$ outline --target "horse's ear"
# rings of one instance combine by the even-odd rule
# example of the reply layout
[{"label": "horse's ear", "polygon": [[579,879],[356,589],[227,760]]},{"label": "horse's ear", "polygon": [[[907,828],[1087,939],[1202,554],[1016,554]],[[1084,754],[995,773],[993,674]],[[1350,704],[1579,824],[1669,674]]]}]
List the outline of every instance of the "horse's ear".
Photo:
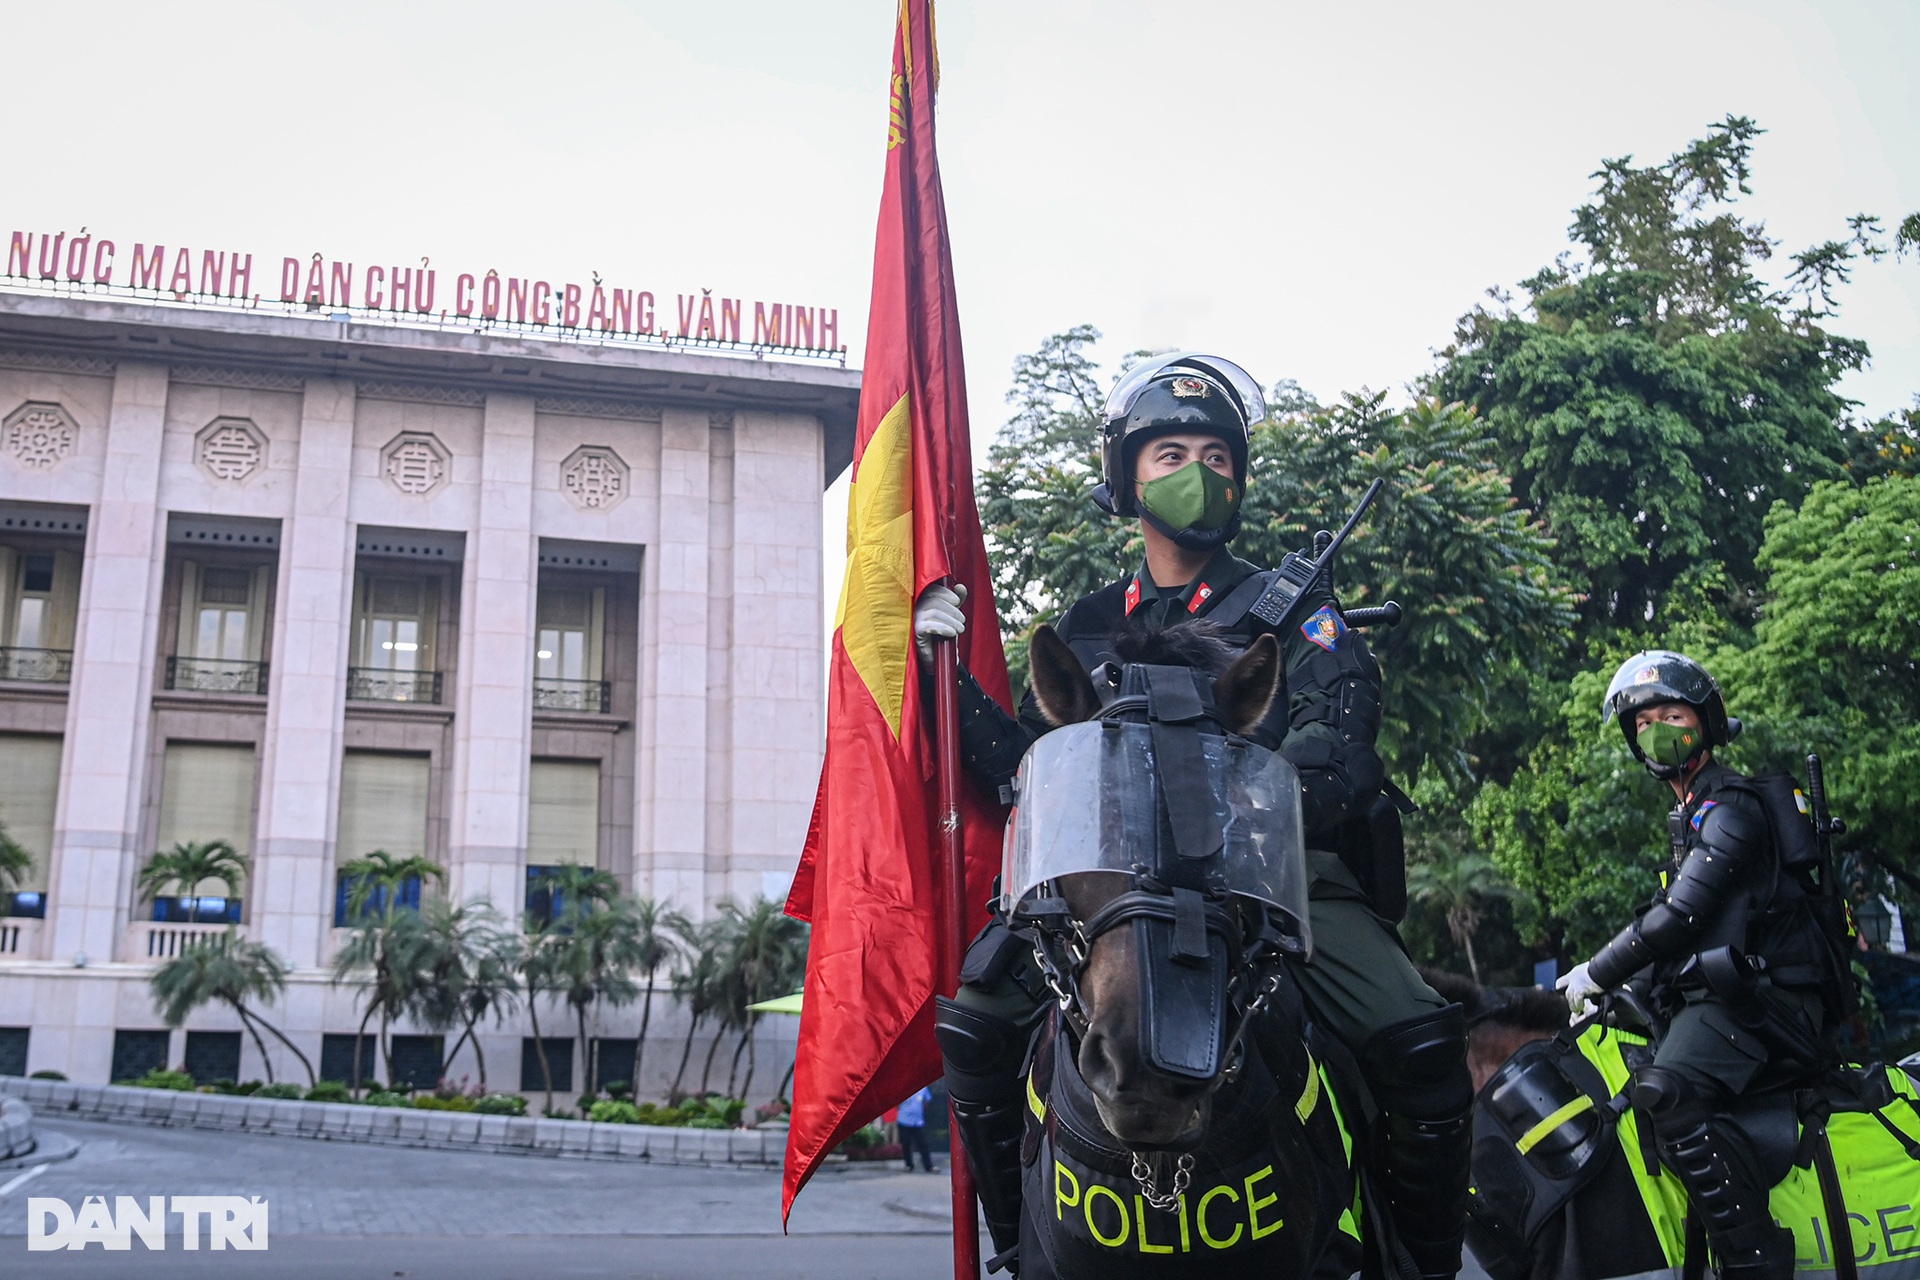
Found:
[{"label": "horse's ear", "polygon": [[1265,717],[1280,689],[1282,673],[1279,644],[1271,634],[1263,634],[1218,677],[1214,684],[1214,698],[1222,723],[1231,731],[1242,734],[1250,733]]},{"label": "horse's ear", "polygon": [[1030,643],[1030,667],[1033,690],[1042,715],[1055,727],[1082,722],[1093,718],[1101,708],[1092,680],[1078,657],[1051,627],[1043,625],[1036,630]]}]

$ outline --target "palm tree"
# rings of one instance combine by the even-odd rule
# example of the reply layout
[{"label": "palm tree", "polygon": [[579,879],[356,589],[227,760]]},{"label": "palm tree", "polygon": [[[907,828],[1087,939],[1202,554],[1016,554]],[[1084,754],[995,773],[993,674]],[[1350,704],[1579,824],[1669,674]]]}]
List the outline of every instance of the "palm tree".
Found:
[{"label": "palm tree", "polygon": [[225,840],[216,839],[200,842],[177,842],[168,850],[155,852],[142,869],[137,882],[141,900],[150,902],[169,888],[182,889],[189,903],[189,921],[196,924],[199,904],[198,887],[205,882],[218,881],[224,885],[229,897],[236,897],[249,871],[248,859]]},{"label": "palm tree", "polygon": [[552,918],[542,919],[529,912],[525,917],[515,956],[515,967],[524,986],[537,1060],[541,1069],[546,1098],[545,1115],[553,1113],[553,1082],[551,1064],[546,1051],[545,1039],[538,1021],[538,999],[541,993],[554,991],[559,986],[558,959],[558,933]]},{"label": "palm tree", "polygon": [[641,1016],[631,1073],[628,1078],[637,1099],[639,1094],[645,1042],[648,1033],[657,972],[664,967],[670,967],[682,953],[682,940],[690,926],[685,917],[660,900],[648,897],[630,899],[635,929],[636,966],[646,973]]},{"label": "palm tree", "polygon": [[5,832],[4,827],[0,827],[0,893],[9,896],[19,891],[20,886],[25,884],[34,864],[32,853]]},{"label": "palm tree", "polygon": [[680,931],[682,966],[674,973],[672,987],[674,996],[689,1011],[689,1024],[677,1070],[669,1094],[680,1095],[696,1033],[702,1022],[715,1011],[720,993],[719,973],[726,948],[727,919],[716,917],[705,922],[695,923],[682,918]]},{"label": "palm tree", "polygon": [[270,947],[243,938],[231,927],[226,932],[197,939],[153,973],[149,981],[155,1005],[168,1026],[178,1028],[197,1007],[216,1002],[232,1008],[253,1039],[264,1062],[269,1083],[274,1081],[274,1068],[259,1030],[263,1027],[293,1053],[306,1071],[310,1087],[316,1080],[313,1065],[306,1055],[275,1026],[250,1007],[250,1001],[269,1005],[284,992],[286,966]]},{"label": "palm tree", "polygon": [[597,1063],[588,1029],[588,1012],[603,1002],[618,1007],[632,1001],[641,991],[631,975],[639,965],[638,929],[630,903],[619,897],[607,903],[568,912],[571,930],[554,938],[554,970],[558,986],[576,1015],[585,1069],[584,1093],[595,1093],[598,1085]]},{"label": "palm tree", "polygon": [[[368,1022],[377,1014],[380,1019],[379,1042],[389,1085],[394,1081],[389,1033],[392,1022],[402,1016],[430,980],[432,949],[416,911],[399,907],[399,896],[409,881],[445,880],[445,870],[437,864],[418,856],[397,859],[380,849],[342,865],[340,873],[349,880],[348,915],[353,933],[332,961],[332,981],[336,986],[351,980],[361,987],[368,1003],[355,1037],[352,1088],[357,1094],[361,1079],[361,1046]],[[366,911],[370,900],[378,907],[374,913]]]},{"label": "palm tree", "polygon": [[1497,867],[1485,855],[1465,853],[1435,861],[1411,863],[1406,870],[1409,896],[1442,909],[1451,937],[1464,950],[1474,982],[1482,982],[1473,940],[1481,922],[1485,903],[1492,898],[1512,898],[1517,891],[1506,881]]},{"label": "palm tree", "polygon": [[462,1045],[471,1041],[475,1053],[481,1086],[484,1091],[488,1072],[476,1028],[484,1017],[497,1019],[510,1008],[519,986],[514,972],[514,941],[489,902],[481,899],[457,906],[439,897],[423,904],[420,914],[423,984],[414,994],[408,1008],[416,1021],[428,1030],[443,1033],[458,1024],[463,1032],[445,1056],[440,1070],[443,1079]]},{"label": "palm tree", "polygon": [[[760,1016],[749,1006],[798,988],[804,980],[808,926],[785,915],[781,905],[761,896],[745,911],[730,902],[721,903],[722,914],[732,918],[731,941],[722,972],[722,1002],[725,1025],[739,1029],[742,1037],[729,1068],[727,1095],[746,1097],[755,1068],[754,1031]],[[734,1094],[734,1083],[743,1049],[748,1063],[739,1094]]]}]

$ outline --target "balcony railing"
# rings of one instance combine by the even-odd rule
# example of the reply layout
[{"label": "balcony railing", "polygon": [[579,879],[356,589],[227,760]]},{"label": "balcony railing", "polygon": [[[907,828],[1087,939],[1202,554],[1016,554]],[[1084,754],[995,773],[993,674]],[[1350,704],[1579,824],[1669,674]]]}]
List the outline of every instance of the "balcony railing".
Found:
[{"label": "balcony railing", "polygon": [[374,701],[439,705],[442,700],[442,673],[438,671],[399,671],[349,666],[347,699],[355,701]]},{"label": "balcony railing", "polygon": [[72,651],[34,648],[0,647],[0,680],[61,684],[69,684],[71,676]]},{"label": "balcony railing", "polygon": [[536,677],[533,684],[533,705],[535,710],[605,714],[610,711],[610,681],[599,681]]},{"label": "balcony railing", "polygon": [[134,962],[172,960],[202,939],[224,933],[229,925],[217,923],[185,924],[136,922],[128,926],[125,948],[125,957]]},{"label": "balcony railing", "polygon": [[165,685],[166,689],[215,693],[263,695],[267,692],[269,663],[195,658],[174,656],[167,659]]}]

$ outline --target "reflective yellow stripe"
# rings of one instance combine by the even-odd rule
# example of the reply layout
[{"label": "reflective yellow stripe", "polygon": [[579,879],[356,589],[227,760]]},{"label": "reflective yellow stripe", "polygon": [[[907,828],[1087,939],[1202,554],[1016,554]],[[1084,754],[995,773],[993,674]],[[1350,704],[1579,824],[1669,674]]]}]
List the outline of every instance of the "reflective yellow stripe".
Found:
[{"label": "reflective yellow stripe", "polygon": [[1584,1094],[1563,1105],[1533,1125],[1515,1144],[1519,1154],[1526,1155],[1552,1132],[1568,1120],[1594,1108],[1595,1104],[1590,1096]]},{"label": "reflective yellow stripe", "polygon": [[1311,1116],[1317,1107],[1320,1095],[1319,1067],[1309,1052],[1307,1059],[1307,1080],[1295,1109],[1297,1118],[1303,1123]]},{"label": "reflective yellow stripe", "polygon": [[1045,1103],[1038,1095],[1034,1088],[1030,1073],[1026,1081],[1026,1089],[1028,1104],[1033,1114],[1044,1123],[1047,1115],[1047,1108]]}]

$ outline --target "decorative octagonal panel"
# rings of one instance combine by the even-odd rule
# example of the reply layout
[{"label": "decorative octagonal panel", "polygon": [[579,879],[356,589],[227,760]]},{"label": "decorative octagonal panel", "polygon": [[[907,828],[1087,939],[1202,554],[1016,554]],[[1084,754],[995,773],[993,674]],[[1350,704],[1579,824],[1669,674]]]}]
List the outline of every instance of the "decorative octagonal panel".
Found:
[{"label": "decorative octagonal panel", "polygon": [[79,428],[69,413],[57,403],[27,402],[8,415],[0,432],[6,451],[21,467],[46,472],[71,455],[76,445]]},{"label": "decorative octagonal panel", "polygon": [[627,495],[630,485],[630,468],[612,449],[602,446],[580,446],[561,463],[561,486],[568,499],[581,510],[606,510],[618,505]]},{"label": "decorative octagonal panel", "polygon": [[195,460],[202,470],[217,481],[242,482],[264,469],[267,459],[268,440],[264,433],[248,419],[223,417],[215,419],[198,433],[195,440]]},{"label": "decorative octagonal panel", "polygon": [[433,434],[419,432],[403,432],[395,437],[381,451],[381,470],[387,481],[399,491],[410,496],[425,497],[436,492],[448,483],[450,452]]}]

